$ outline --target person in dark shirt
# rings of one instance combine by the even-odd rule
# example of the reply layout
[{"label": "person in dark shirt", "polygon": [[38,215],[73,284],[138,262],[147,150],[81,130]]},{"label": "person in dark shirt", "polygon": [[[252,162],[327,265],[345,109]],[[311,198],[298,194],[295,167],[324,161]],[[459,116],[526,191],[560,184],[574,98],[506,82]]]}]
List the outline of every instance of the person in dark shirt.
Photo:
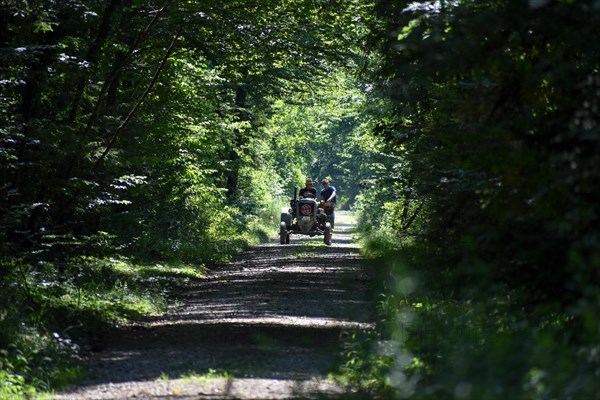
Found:
[{"label": "person in dark shirt", "polygon": [[300,190],[299,194],[300,198],[307,197],[306,194],[310,193],[311,195],[312,193],[312,198],[316,199],[317,197],[317,191],[314,187],[313,185],[313,181],[311,178],[307,178],[305,182],[305,187],[301,189]]}]

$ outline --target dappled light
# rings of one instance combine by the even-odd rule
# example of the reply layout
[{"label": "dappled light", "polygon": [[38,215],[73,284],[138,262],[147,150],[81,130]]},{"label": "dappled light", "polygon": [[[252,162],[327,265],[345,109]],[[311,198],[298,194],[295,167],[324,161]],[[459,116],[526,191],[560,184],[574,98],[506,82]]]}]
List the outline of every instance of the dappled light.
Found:
[{"label": "dappled light", "polygon": [[0,18],[0,399],[64,396],[71,399],[116,398],[267,398],[340,397],[425,400],[598,399],[600,382],[600,0],[450,0],[263,0],[257,1],[29,0],[1,2]]}]

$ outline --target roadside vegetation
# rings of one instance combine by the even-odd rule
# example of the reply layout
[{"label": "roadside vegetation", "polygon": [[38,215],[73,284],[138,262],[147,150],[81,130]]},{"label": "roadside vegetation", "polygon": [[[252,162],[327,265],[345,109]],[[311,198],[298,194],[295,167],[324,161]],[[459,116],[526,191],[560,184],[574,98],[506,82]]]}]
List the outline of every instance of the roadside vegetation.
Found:
[{"label": "roadside vegetation", "polygon": [[596,3],[584,1],[566,2],[469,1],[428,3],[377,1],[378,18],[372,44],[381,50],[379,93],[388,100],[388,114],[377,125],[380,153],[385,154],[371,178],[373,193],[364,192],[357,207],[360,212],[363,250],[381,272],[383,287],[378,293],[380,320],[376,333],[348,342],[345,376],[366,390],[385,398],[438,399],[595,399],[600,391],[600,250],[598,186],[600,182],[600,82],[598,74],[600,54],[588,39],[598,36],[599,11]]},{"label": "roadside vegetation", "polygon": [[87,372],[80,367],[80,357],[88,353],[101,350],[103,346],[103,337],[111,329],[136,319],[161,315],[171,306],[177,305],[179,296],[193,280],[201,278],[207,265],[213,266],[226,261],[249,245],[267,240],[274,235],[276,226],[274,213],[264,213],[247,221],[247,228],[239,234],[204,238],[203,253],[169,253],[168,257],[159,257],[149,252],[131,253],[117,248],[105,240],[92,243],[93,238],[84,244],[96,247],[91,256],[82,254],[77,247],[66,254],[46,254],[34,262],[31,256],[5,258],[1,265],[3,275],[0,286],[0,341],[2,349],[0,353],[1,379],[0,398],[6,399],[36,396],[42,392],[51,391],[85,378]]},{"label": "roadside vegetation", "polygon": [[[0,9],[0,391],[0,398],[18,398],[57,388],[84,376],[78,358],[87,352],[101,349],[103,332],[128,320],[163,314],[186,283],[203,275],[204,268],[225,262],[251,244],[270,239],[279,223],[279,212],[307,176],[317,179],[328,176],[351,200],[359,191],[351,185],[359,158],[354,143],[365,120],[359,110],[363,92],[345,71],[361,62],[356,47],[363,28],[353,20],[362,12],[357,1],[335,4],[298,1],[215,2],[157,1],[33,1],[5,3]],[[331,153],[332,143],[339,151]]]}]

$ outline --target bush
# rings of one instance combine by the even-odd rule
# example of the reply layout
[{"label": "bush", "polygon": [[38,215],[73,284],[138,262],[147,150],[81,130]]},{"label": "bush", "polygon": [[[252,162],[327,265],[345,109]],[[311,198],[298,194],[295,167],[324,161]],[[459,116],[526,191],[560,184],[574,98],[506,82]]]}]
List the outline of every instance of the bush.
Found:
[{"label": "bush", "polygon": [[[378,269],[382,286],[378,299],[379,316],[376,331],[350,342],[345,352],[346,362],[341,371],[347,379],[372,395],[387,398],[435,399],[545,399],[549,398],[576,399],[594,398],[600,387],[597,379],[600,369],[598,320],[595,305],[581,303],[579,310],[575,308],[566,313],[556,303],[529,309],[522,306],[525,296],[506,285],[488,291],[490,280],[470,281],[444,257],[437,257],[425,242],[399,241],[397,237],[388,236],[383,245],[377,244],[380,233],[363,235],[364,253],[375,256],[372,266]],[[461,262],[473,265],[476,260],[467,258]],[[582,325],[581,312],[587,315]],[[469,254],[464,248],[461,254]]]}]

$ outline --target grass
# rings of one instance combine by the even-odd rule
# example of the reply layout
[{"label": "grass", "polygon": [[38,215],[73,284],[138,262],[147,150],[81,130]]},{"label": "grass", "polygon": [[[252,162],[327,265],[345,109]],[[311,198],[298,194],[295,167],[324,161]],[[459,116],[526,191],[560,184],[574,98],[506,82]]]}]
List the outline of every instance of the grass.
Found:
[{"label": "grass", "polygon": [[203,374],[193,373],[184,374],[178,379],[182,379],[183,381],[202,382],[207,382],[224,379],[229,380],[234,378],[234,375],[230,372],[226,370],[209,368],[207,372]]},{"label": "grass", "polygon": [[113,325],[126,323],[130,319],[159,315],[165,311],[181,286],[193,279],[201,277],[204,271],[203,265],[146,263],[142,264],[123,257],[96,258],[92,257],[77,257],[61,262],[40,262],[34,265],[13,261],[3,261],[2,270],[11,274],[2,280],[4,287],[1,292],[0,323],[0,398],[31,396],[36,393],[62,387],[83,377],[86,373],[78,365],[78,355],[94,344],[96,339]]}]

